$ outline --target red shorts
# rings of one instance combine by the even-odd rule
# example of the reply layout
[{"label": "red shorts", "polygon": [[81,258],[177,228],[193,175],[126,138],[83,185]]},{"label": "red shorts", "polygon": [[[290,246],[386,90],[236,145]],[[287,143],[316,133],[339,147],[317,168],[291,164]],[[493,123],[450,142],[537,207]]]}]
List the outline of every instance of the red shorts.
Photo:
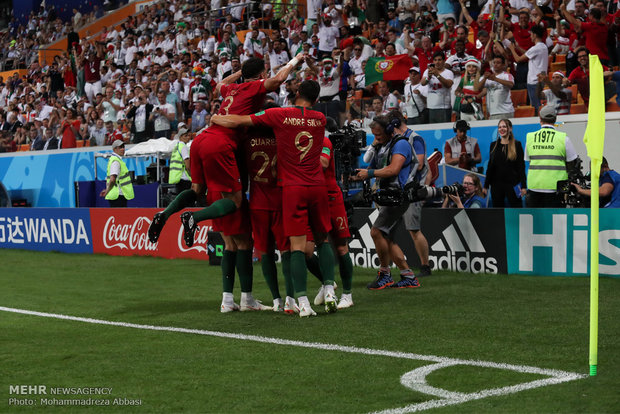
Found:
[{"label": "red shorts", "polygon": [[330,235],[333,240],[350,238],[350,234],[347,216],[342,193],[336,193],[328,194],[329,211],[331,222],[331,226]]},{"label": "red shorts", "polygon": [[195,138],[190,147],[190,159],[192,182],[206,185],[210,191],[221,192],[232,192],[241,191],[242,187],[239,170],[235,156],[236,143],[232,138],[206,130]]},{"label": "red shorts", "polygon": [[327,234],[331,229],[327,196],[327,192],[324,186],[285,186],[283,189],[283,212],[284,230],[287,237],[305,235],[309,226],[313,232]]},{"label": "red shorts", "polygon": [[[212,226],[214,231],[220,232],[227,236],[230,236],[242,234],[251,234],[251,227],[249,209],[249,205],[246,199],[244,199],[240,208],[233,213],[219,218],[212,219]],[[207,191],[207,201],[209,205],[222,198],[221,193],[214,191]]]},{"label": "red shorts", "polygon": [[263,253],[268,252],[275,246],[281,251],[285,251],[290,250],[290,245],[289,240],[284,233],[282,214],[281,210],[274,211],[270,210],[250,209],[253,236],[255,249]]}]

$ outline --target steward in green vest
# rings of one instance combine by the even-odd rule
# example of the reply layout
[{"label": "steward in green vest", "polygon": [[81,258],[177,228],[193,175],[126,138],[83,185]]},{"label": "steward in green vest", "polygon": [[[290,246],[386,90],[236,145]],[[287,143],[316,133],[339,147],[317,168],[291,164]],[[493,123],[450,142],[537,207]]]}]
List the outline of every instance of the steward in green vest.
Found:
[{"label": "steward in green vest", "polygon": [[169,175],[168,184],[176,184],[177,195],[178,194],[183,191],[191,188],[190,161],[189,149],[187,145],[192,135],[184,125],[179,128],[179,130],[175,140],[175,145],[172,152],[170,160]]},{"label": "steward in green vest", "polygon": [[121,140],[117,140],[112,144],[113,154],[108,160],[107,170],[106,187],[99,195],[109,201],[110,207],[127,207],[127,200],[134,199],[134,192],[130,174],[121,157],[125,154],[125,143]]},{"label": "steward in green vest", "polygon": [[526,161],[530,161],[527,180],[529,190],[526,200],[527,208],[546,207],[553,207],[558,208],[562,207],[561,199],[557,192],[557,181],[568,180],[568,173],[573,167],[573,161],[577,158],[577,154],[569,137],[565,133],[555,129],[556,111],[554,107],[547,105],[540,110],[540,117],[541,129],[527,134],[525,157]]}]

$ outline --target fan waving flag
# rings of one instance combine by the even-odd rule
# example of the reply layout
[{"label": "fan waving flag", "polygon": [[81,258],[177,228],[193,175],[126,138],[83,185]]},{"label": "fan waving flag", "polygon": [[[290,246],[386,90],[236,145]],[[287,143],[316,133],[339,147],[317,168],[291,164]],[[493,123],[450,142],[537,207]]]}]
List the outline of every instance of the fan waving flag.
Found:
[{"label": "fan waving flag", "polygon": [[365,68],[365,83],[368,85],[380,81],[396,80],[401,81],[405,80],[408,76],[410,67],[412,66],[412,59],[406,54],[405,54],[386,57],[369,58]]}]

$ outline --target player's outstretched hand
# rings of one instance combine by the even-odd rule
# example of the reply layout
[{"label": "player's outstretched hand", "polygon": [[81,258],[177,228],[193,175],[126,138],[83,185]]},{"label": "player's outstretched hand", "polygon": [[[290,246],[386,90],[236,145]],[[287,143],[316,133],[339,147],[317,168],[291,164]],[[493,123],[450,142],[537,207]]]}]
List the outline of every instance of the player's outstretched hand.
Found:
[{"label": "player's outstretched hand", "polygon": [[300,63],[303,62],[306,55],[305,56],[304,52],[301,52],[299,53],[294,57],[298,59]]}]

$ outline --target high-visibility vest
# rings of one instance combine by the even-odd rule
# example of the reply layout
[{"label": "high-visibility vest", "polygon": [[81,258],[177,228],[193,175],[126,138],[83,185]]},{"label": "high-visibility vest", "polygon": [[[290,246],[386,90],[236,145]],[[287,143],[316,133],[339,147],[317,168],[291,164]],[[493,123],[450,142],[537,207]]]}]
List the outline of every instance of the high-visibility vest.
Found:
[{"label": "high-visibility vest", "polygon": [[128,168],[120,157],[116,155],[112,155],[108,161],[107,172],[106,185],[109,183],[111,166],[113,162],[118,161],[120,165],[120,172],[116,179],[116,183],[105,196],[105,200],[116,200],[119,196],[119,188],[120,188],[125,199],[130,200],[134,198],[134,192],[132,183]]},{"label": "high-visibility vest", "polygon": [[185,163],[182,156],[182,149],[187,145],[179,140],[172,153],[170,161],[169,173],[169,177],[168,184],[174,184],[179,183],[182,178],[184,171],[191,181],[190,172],[186,168]]},{"label": "high-visibility vest", "polygon": [[530,162],[527,180],[528,188],[532,190],[557,190],[557,181],[569,179],[566,169],[566,133],[558,131],[553,128],[548,127],[544,127],[537,131],[527,134],[527,140],[526,147]]}]

